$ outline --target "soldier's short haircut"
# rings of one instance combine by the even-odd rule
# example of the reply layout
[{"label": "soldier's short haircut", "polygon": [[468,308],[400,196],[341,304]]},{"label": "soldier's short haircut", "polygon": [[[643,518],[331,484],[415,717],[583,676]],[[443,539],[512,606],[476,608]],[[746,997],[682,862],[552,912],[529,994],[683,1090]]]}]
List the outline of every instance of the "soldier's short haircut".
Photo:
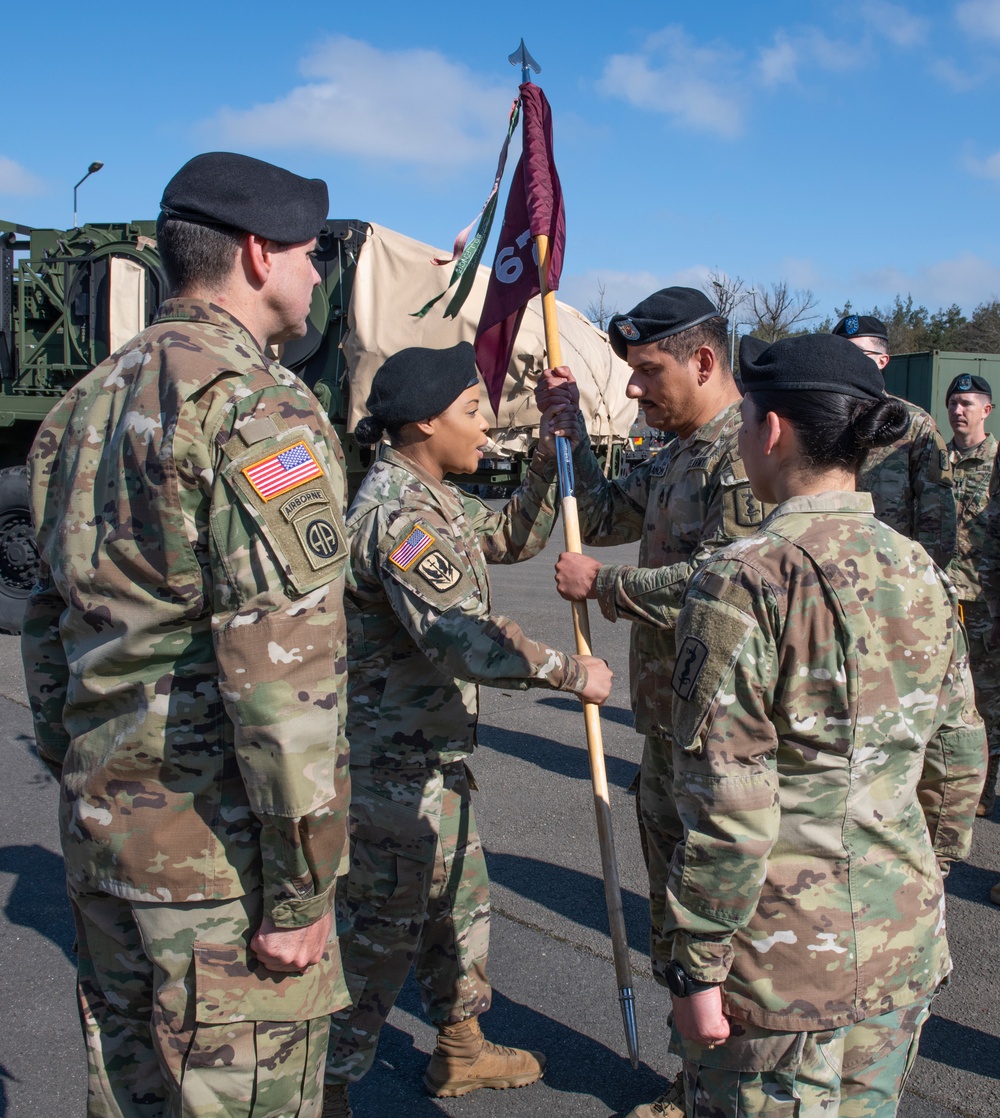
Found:
[{"label": "soldier's short haircut", "polygon": [[880,354],[886,354],[890,353],[888,340],[877,336],[866,336],[861,339],[864,343],[864,348]]},{"label": "soldier's short haircut", "polygon": [[711,318],[688,329],[661,339],[657,343],[658,348],[681,363],[688,361],[698,348],[707,345],[714,351],[718,365],[724,373],[730,374],[728,322],[726,317],[719,315]]},{"label": "soldier's short haircut", "polygon": [[891,445],[908,430],[911,418],[903,403],[890,396],[879,399],[865,399],[843,393],[821,390],[805,391],[752,388],[746,393],[760,422],[769,411],[790,422],[794,429],[808,466],[818,472],[837,467],[858,471],[871,448]]},{"label": "soldier's short haircut", "polygon": [[226,281],[235,266],[235,257],[245,234],[231,227],[199,224],[172,218],[163,222],[157,237],[157,247],[163,263],[172,295],[193,287],[214,289]]}]

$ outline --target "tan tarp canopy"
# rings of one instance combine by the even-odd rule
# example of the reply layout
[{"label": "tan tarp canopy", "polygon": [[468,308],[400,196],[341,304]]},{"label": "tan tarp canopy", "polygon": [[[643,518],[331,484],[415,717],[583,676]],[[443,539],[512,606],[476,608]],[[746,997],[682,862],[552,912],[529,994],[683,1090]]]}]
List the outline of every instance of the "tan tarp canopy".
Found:
[{"label": "tan tarp canopy", "polygon": [[[364,406],[374,374],[388,356],[407,346],[448,347],[462,340],[473,342],[491,270],[482,265],[466,302],[456,320],[442,316],[448,295],[433,307],[422,320],[411,315],[441,290],[451,276],[452,266],[432,266],[431,257],[443,258],[448,254],[383,227],[373,224],[358,258],[348,316],[348,332],[342,344],[350,372],[350,408],[346,423],[349,433],[366,413]],[[605,335],[573,307],[558,303],[563,362],[571,368],[580,385],[581,404],[592,439],[604,441],[610,436],[626,438],[637,414],[637,404],[624,396],[630,368],[613,353]],[[544,333],[540,298],[530,301],[522,321],[506,381],[498,419],[490,435],[505,452],[525,451],[532,426],[536,428],[540,417],[533,398],[533,387],[544,364]],[[493,420],[493,411],[483,387],[482,404],[484,415]]]}]

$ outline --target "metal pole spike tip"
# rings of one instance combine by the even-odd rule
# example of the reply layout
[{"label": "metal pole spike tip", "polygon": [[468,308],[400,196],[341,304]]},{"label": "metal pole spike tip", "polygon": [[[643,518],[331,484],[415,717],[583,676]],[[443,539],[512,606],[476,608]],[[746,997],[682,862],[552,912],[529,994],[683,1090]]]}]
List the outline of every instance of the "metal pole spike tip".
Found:
[{"label": "metal pole spike tip", "polygon": [[527,74],[529,67],[537,74],[541,74],[541,67],[533,58],[528,51],[522,38],[518,49],[508,56],[509,62],[513,65],[521,67],[524,76],[524,80],[527,80]]},{"label": "metal pole spike tip", "polygon": [[620,987],[620,1003],[624,1029],[631,1066],[636,1071],[639,1067],[639,1048],[634,995],[631,987]]}]

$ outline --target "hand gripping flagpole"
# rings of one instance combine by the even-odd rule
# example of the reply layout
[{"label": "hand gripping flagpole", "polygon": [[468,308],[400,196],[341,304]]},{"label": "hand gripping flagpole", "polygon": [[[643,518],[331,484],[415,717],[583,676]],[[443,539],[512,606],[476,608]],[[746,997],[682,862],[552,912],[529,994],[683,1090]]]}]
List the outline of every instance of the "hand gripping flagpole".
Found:
[{"label": "hand gripping flagpole", "polygon": [[[600,852],[617,982],[624,1029],[630,1061],[635,1070],[639,1065],[638,1039],[632,976],[613,833],[599,707],[594,702],[583,703]],[[571,442],[561,435],[555,439],[566,549],[582,555],[582,543],[576,497]],[[548,235],[537,235],[536,241],[548,365],[553,368],[562,364],[555,293],[548,286],[550,248]],[[577,654],[592,656],[591,636],[586,601],[571,602]],[[522,39],[518,51],[509,56],[509,62],[522,67],[522,83],[530,81],[529,67],[540,74],[540,67],[528,52]]]}]

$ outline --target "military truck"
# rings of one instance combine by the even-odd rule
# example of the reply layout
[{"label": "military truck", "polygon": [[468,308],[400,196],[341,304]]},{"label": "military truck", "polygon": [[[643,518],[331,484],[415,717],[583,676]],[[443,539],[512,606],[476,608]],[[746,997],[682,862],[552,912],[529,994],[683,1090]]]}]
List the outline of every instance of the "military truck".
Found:
[{"label": "military truck", "polygon": [[[39,562],[28,508],[26,457],[39,425],[58,399],[81,377],[145,327],[168,292],[152,221],[85,225],[68,231],[32,228],[0,220],[0,629],[17,632]],[[306,335],[282,347],[277,357],[301,376],[327,408],[345,447],[352,493],[374,458],[375,450],[358,445],[351,434],[362,415],[372,376],[386,356],[407,345],[447,346],[473,338],[490,271],[481,267],[464,310],[457,318],[446,319],[436,308],[422,318],[413,314],[446,285],[450,269],[432,264],[441,251],[374,224],[353,220],[329,220],[319,237],[315,262],[323,280],[315,293]],[[559,304],[563,355],[581,383],[582,405],[595,446],[610,476],[619,474],[636,408],[624,395],[630,369],[613,354],[605,336],[575,309]],[[476,474],[462,480],[497,492],[518,482],[537,437],[539,416],[531,394],[535,376],[544,365],[544,333],[538,300],[527,308],[497,415],[483,397],[484,413],[493,420],[493,447]]]}]

